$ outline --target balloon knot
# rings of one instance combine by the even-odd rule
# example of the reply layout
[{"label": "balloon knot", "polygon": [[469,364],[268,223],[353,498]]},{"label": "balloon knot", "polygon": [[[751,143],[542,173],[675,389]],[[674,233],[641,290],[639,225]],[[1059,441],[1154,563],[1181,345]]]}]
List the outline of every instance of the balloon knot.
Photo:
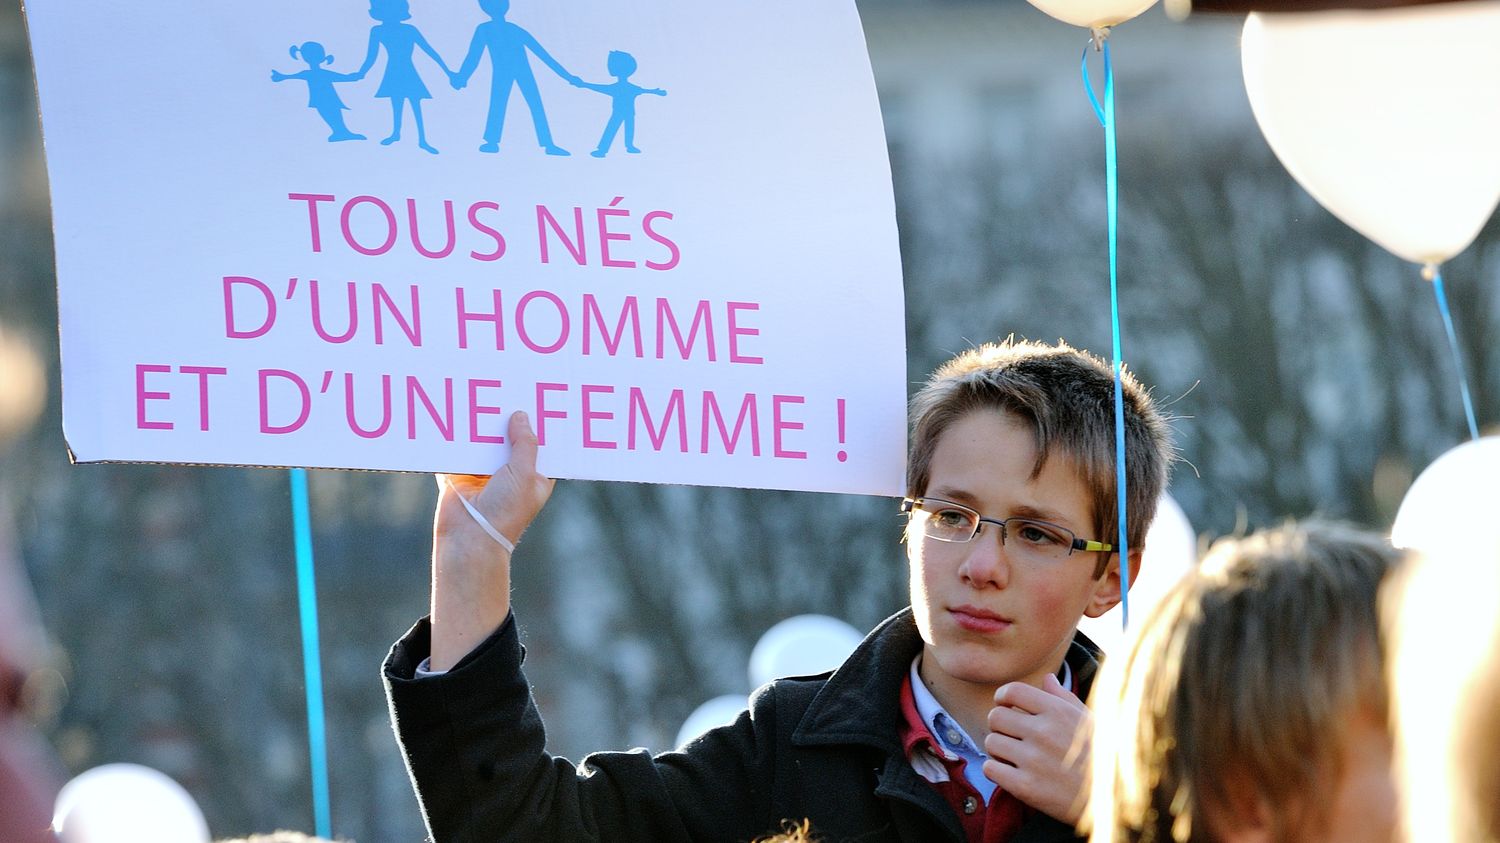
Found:
[{"label": "balloon knot", "polygon": [[1091,28],[1091,38],[1093,46],[1096,51],[1102,51],[1105,42],[1108,38],[1110,33],[1110,27],[1106,26],[1097,26]]},{"label": "balloon knot", "polygon": [[1438,265],[1434,263],[1429,263],[1424,265],[1421,271],[1421,276],[1425,281],[1432,282],[1435,280],[1438,270]]}]

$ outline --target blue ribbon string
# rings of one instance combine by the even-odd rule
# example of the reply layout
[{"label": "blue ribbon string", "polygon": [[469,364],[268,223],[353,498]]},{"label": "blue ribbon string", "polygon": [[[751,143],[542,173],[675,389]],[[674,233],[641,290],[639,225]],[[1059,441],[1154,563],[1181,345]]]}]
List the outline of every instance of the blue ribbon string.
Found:
[{"label": "blue ribbon string", "polygon": [[293,516],[299,604],[303,647],[304,673],[314,809],[315,831],[318,836],[331,839],[326,729],[321,666],[315,571],[312,545],[307,477],[305,469],[295,468],[290,470],[290,482]]},{"label": "blue ribbon string", "polygon": [[1471,438],[1475,440],[1480,438],[1463,360],[1446,296],[1441,271],[1434,267],[1432,283],[1437,303],[1446,332],[1449,345],[1457,372],[1462,401]]},{"label": "blue ribbon string", "polygon": [[1129,626],[1129,550],[1127,536],[1127,491],[1125,457],[1125,428],[1122,377],[1122,351],[1118,288],[1118,186],[1114,83],[1109,41],[1103,37],[1101,46],[1104,78],[1103,102],[1096,96],[1089,75],[1089,53],[1094,41],[1084,47],[1081,66],[1085,90],[1104,131],[1105,143],[1108,236],[1116,446],[1116,471],[1118,526],[1117,548],[1121,585],[1122,629]]}]

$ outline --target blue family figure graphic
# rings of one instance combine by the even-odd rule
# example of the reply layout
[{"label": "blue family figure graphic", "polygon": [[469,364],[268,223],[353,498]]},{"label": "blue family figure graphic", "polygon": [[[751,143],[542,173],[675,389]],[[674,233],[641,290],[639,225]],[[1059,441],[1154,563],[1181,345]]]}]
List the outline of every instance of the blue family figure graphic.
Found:
[{"label": "blue family figure graphic", "polygon": [[334,142],[365,139],[364,135],[351,132],[345,125],[342,112],[347,109],[334,89],[334,83],[352,81],[359,79],[359,74],[334,72],[322,66],[332,64],[334,60],[320,43],[311,41],[290,48],[291,58],[306,61],[308,70],[287,74],[273,70],[271,76],[272,82],[280,82],[290,79],[298,79],[307,82],[309,94],[308,106],[316,110],[332,131],[327,141]]},{"label": "blue family figure graphic", "polygon": [[504,19],[510,8],[510,0],[479,0],[480,9],[492,19],[476,26],[467,55],[458,71],[449,75],[454,89],[464,88],[487,52],[492,66],[489,108],[480,151],[490,153],[498,152],[508,102],[513,87],[518,87],[529,108],[538,142],[548,155],[565,156],[571,154],[554,143],[535,78],[527,54],[528,50],[561,77],[574,85],[580,82],[547,52],[527,30]]},{"label": "blue family figure graphic", "polygon": [[642,151],[634,145],[636,98],[642,94],[665,96],[667,92],[659,88],[643,88],[629,81],[629,77],[639,68],[637,62],[631,54],[620,51],[611,51],[607,58],[607,71],[616,78],[613,83],[599,84],[576,80],[573,84],[611,96],[612,110],[597,148],[589,154],[599,159],[605,157],[619,129],[624,127],[624,148],[627,153],[638,153]]},{"label": "blue family figure graphic", "polygon": [[419,47],[448,75],[451,71],[417,28],[404,22],[411,18],[408,0],[370,0],[369,16],[380,22],[371,29],[368,52],[362,65],[356,73],[356,78],[363,78],[375,63],[381,46],[385,47],[387,59],[383,78],[375,96],[391,100],[393,119],[392,134],[381,141],[382,145],[390,145],[400,139],[405,104],[410,102],[418,136],[418,144],[421,149],[436,154],[437,150],[427,143],[420,101],[432,97],[418,73],[414,61],[414,52]]}]

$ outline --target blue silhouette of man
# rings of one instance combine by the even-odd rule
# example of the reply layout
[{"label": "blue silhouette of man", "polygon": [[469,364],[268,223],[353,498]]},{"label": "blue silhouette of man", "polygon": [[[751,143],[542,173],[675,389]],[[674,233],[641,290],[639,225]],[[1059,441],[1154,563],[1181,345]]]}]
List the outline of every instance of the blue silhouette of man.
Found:
[{"label": "blue silhouette of man", "polygon": [[528,49],[563,79],[575,84],[580,80],[570,73],[545,50],[528,31],[504,19],[510,8],[510,0],[479,0],[479,6],[491,19],[476,28],[469,50],[460,68],[449,77],[455,90],[465,87],[485,52],[489,53],[492,66],[490,104],[480,152],[498,152],[508,100],[513,86],[519,87],[530,111],[539,143],[548,155],[566,156],[571,153],[554,143],[527,53]]}]

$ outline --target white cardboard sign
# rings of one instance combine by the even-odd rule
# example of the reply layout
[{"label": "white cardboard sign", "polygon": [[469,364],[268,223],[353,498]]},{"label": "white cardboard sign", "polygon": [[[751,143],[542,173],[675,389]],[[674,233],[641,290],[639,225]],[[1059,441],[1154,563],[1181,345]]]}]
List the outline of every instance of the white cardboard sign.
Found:
[{"label": "white cardboard sign", "polygon": [[885,140],[860,25],[851,0],[742,2],[577,0],[271,0],[256,4],[29,0],[26,8],[39,86],[56,236],[66,436],[77,461],[148,461],[490,473],[504,458],[506,417],[527,410],[543,439],[542,470],[553,476],[898,495],[904,456],[905,347],[899,259]]}]

